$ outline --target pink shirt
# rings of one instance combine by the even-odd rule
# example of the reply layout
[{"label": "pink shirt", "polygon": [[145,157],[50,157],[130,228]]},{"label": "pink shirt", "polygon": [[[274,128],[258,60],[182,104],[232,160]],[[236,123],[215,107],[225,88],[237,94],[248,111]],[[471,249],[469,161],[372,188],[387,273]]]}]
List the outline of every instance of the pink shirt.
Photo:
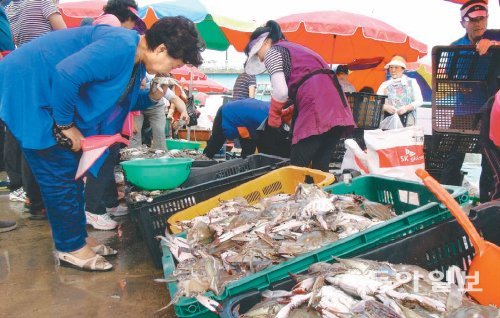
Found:
[{"label": "pink shirt", "polygon": [[120,21],[115,15],[111,14],[104,14],[94,19],[93,25],[104,24],[112,26],[121,27],[121,23]]},{"label": "pink shirt", "polygon": [[500,91],[498,91],[495,96],[495,100],[492,109],[490,117],[490,132],[489,134],[490,138],[497,147],[500,147]]}]

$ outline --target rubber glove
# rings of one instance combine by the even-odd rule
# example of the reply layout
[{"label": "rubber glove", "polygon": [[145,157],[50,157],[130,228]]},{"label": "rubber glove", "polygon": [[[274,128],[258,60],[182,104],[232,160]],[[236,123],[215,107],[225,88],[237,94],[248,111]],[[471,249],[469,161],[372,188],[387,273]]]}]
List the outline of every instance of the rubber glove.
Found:
[{"label": "rubber glove", "polygon": [[288,124],[291,122],[294,110],[294,105],[290,105],[290,106],[282,110],[282,118],[283,122],[287,123]]},{"label": "rubber glove", "polygon": [[270,127],[277,128],[281,126],[282,122],[281,115],[282,117],[282,109],[286,102],[280,102],[272,98],[271,97],[271,102],[269,112],[268,124]]}]

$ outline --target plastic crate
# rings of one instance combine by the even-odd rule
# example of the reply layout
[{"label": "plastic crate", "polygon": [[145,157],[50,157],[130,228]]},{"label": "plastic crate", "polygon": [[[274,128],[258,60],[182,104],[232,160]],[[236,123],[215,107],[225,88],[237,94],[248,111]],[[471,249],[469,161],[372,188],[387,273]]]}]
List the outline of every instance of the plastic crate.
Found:
[{"label": "plastic crate", "polygon": [[425,166],[426,170],[432,170],[434,171],[443,169],[449,152],[442,151],[437,149],[433,149],[433,135],[424,135],[424,146]]},{"label": "plastic crate", "polygon": [[172,233],[180,233],[179,229],[175,224],[179,221],[192,219],[195,217],[207,214],[212,208],[217,207],[220,201],[233,199],[236,197],[243,197],[251,204],[257,203],[262,198],[277,194],[284,193],[293,194],[299,183],[307,182],[310,180],[322,187],[333,183],[335,179],[334,175],[317,170],[292,166],[288,166],[273,171],[256,179],[241,185],[233,189],[220,194],[196,205],[174,214],[168,220],[169,228]]},{"label": "plastic crate", "polygon": [[481,153],[480,137],[477,135],[455,134],[453,133],[443,133],[433,132],[432,145],[432,150],[435,151],[447,153],[455,151],[466,153]]},{"label": "plastic crate", "polygon": [[181,187],[185,188],[207,182],[238,174],[259,169],[267,171],[277,168],[285,166],[289,164],[289,159],[265,154],[253,154],[244,159],[239,159],[231,160],[207,167],[203,169],[196,169],[192,170],[188,178],[181,186]]},{"label": "plastic crate", "polygon": [[127,205],[131,216],[138,226],[154,262],[157,267],[161,267],[161,248],[156,236],[164,234],[167,227],[167,218],[177,212],[188,208],[239,185],[256,178],[272,170],[289,164],[289,159],[273,156],[259,154],[250,156],[245,159],[234,160],[202,168],[193,168],[187,181],[181,185],[182,189],[173,191],[154,198],[152,202],[133,202],[127,199]]},{"label": "plastic crate", "polygon": [[434,141],[451,147],[439,148],[443,151],[453,150],[463,152],[478,152],[478,139],[472,137],[478,137],[480,129],[480,110],[487,100],[498,89],[496,79],[500,65],[500,52],[498,48],[492,47],[487,54],[480,56],[474,46],[435,46],[432,51],[433,66],[432,113],[434,135],[445,134]]},{"label": "plastic crate", "polygon": [[356,93],[347,93],[345,94],[350,105],[352,112],[354,120],[358,128],[363,129],[375,129],[379,128],[380,123],[383,113],[383,109],[384,102],[387,96],[365,93]]},{"label": "plastic crate", "polygon": [[162,252],[160,243],[155,237],[159,235],[164,235],[167,228],[167,218],[177,212],[195,205],[200,202],[207,200],[217,195],[258,177],[268,171],[251,171],[246,173],[233,176],[194,186],[183,190],[173,191],[164,195],[154,198],[153,202],[149,203],[142,202],[135,205],[128,205],[132,219],[137,223],[140,233],[146,244],[155,265],[161,269],[161,262]]},{"label": "plastic crate", "polygon": [[[190,175],[186,181],[179,187],[182,189],[187,189],[196,185],[226,178],[231,176],[238,175],[242,178],[245,178],[244,174],[247,173],[254,177],[264,174],[267,171],[280,167],[285,166],[289,164],[289,159],[273,156],[261,154],[257,154],[249,156],[245,159],[236,160],[229,162],[219,162],[215,160],[199,161],[194,161],[192,167]],[[132,214],[138,211],[139,208],[150,204],[145,202],[134,202],[129,199],[129,192],[141,190],[127,182],[127,187],[126,196],[128,209]],[[158,203],[165,200],[171,193],[166,194],[155,198],[152,203]],[[216,184],[207,184],[206,187],[211,188],[218,185]],[[230,180],[225,181],[230,183]]]},{"label": "plastic crate", "polygon": [[344,143],[346,139],[353,139],[357,142],[361,149],[365,150],[366,149],[366,145],[364,139],[364,130],[362,129],[354,129],[352,132],[351,136],[347,137],[340,138],[332,152],[332,154],[330,160],[331,163],[335,163],[339,164],[342,163],[346,151],[345,144],[346,143]]},{"label": "plastic crate", "polygon": [[193,168],[203,168],[207,167],[212,166],[219,163],[219,162],[213,159],[209,160],[196,160],[192,162],[191,168],[193,171]]},{"label": "plastic crate", "polygon": [[[464,270],[468,269],[469,263],[475,253],[468,237],[455,219],[451,219],[436,224],[422,231],[413,234],[405,238],[373,249],[355,256],[361,258],[397,264],[401,263],[421,266],[429,271],[437,270],[443,272],[451,265],[455,265]],[[485,239],[496,244],[500,244],[500,233],[496,227],[500,222],[500,202],[485,204],[476,208],[469,216],[474,225],[482,234]],[[219,317],[226,318],[236,318],[236,307],[239,306],[239,313],[244,314],[262,300],[260,291],[254,290],[229,299],[223,303],[223,311]],[[287,278],[270,286],[270,290],[290,290],[295,283],[292,279]]]},{"label": "plastic crate", "polygon": [[[449,219],[451,215],[447,209],[436,202],[436,198],[420,183],[379,176],[368,175],[353,179],[351,184],[336,184],[325,188],[326,191],[338,194],[352,193],[365,196],[370,200],[393,205],[398,216],[361,232],[337,241],[311,252],[307,253],[243,278],[237,281],[227,284],[222,294],[217,296],[210,292],[206,295],[220,302],[251,290],[265,290],[272,284],[288,277],[289,273],[298,273],[307,269],[311,264],[322,261],[332,261],[332,256],[345,257],[351,257],[396,239],[426,228],[445,219]],[[184,213],[186,219],[206,213],[209,209],[217,205],[218,199],[226,200],[238,196],[245,196],[253,198],[250,183],[256,184],[256,179],[233,190],[226,192],[224,196],[217,197],[182,212],[190,210],[188,214]],[[216,317],[192,298],[181,298],[178,303],[174,305],[174,311],[178,317]],[[174,259],[167,247],[163,247],[164,252],[162,260],[165,277],[169,276],[175,269]],[[467,191],[462,187],[444,186],[461,205],[469,202]],[[167,286],[172,297],[177,291],[177,283],[169,283]],[[265,178],[272,173],[260,178]],[[250,201],[256,202],[257,198]],[[289,167],[280,170],[293,168]]]}]

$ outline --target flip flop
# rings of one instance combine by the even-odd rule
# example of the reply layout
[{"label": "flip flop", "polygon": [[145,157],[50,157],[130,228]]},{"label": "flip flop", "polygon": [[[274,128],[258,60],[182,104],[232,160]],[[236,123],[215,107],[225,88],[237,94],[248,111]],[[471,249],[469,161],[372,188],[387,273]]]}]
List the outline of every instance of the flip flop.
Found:
[{"label": "flip flop", "polygon": [[101,245],[94,246],[90,248],[97,254],[103,256],[116,256],[118,252],[117,251],[103,244],[99,244]]},{"label": "flip flop", "polygon": [[108,262],[105,258],[100,255],[97,255],[91,258],[87,259],[80,259],[69,253],[61,252],[56,252],[61,266],[69,267],[80,270],[87,271],[110,271],[113,267],[111,263]]}]

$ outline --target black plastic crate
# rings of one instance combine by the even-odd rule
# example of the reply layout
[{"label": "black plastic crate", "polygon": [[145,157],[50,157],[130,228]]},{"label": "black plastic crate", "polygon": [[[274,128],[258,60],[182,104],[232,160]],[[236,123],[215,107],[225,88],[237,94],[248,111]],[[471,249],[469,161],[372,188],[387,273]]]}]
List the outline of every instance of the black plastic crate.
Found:
[{"label": "black plastic crate", "polygon": [[214,165],[220,163],[216,160],[213,159],[209,160],[196,160],[192,162],[191,168],[202,168]]},{"label": "black plastic crate", "polygon": [[[474,250],[468,237],[455,219],[451,219],[436,224],[424,230],[357,255],[356,257],[379,261],[384,261],[397,264],[401,263],[421,266],[428,271],[437,270],[444,272],[450,265],[455,265],[464,270],[468,268],[474,254]],[[485,239],[496,244],[500,244],[500,233],[497,228],[500,221],[500,201],[483,204],[472,210],[469,217],[479,231]],[[219,317],[228,318],[238,317],[238,308],[241,315],[263,299],[259,291],[255,290],[231,298],[223,303],[223,311]],[[269,289],[274,290],[282,289],[289,290],[295,283],[290,277],[272,285]]]},{"label": "black plastic crate", "polygon": [[432,143],[433,135],[424,135],[424,146],[425,166],[426,170],[442,170],[446,161],[449,152],[447,152],[436,149],[433,148],[433,141]]},{"label": "black plastic crate", "polygon": [[[185,209],[260,176],[272,170],[289,164],[289,159],[262,154],[250,155],[245,159],[237,159],[192,171],[187,183],[182,184],[183,189],[172,191],[154,198],[152,202],[133,202],[127,199],[127,205],[132,218],[139,226],[141,234],[145,241],[156,266],[161,268],[161,258],[162,254],[160,244],[155,236],[164,235],[167,225],[167,219],[177,212]],[[129,192],[134,188],[128,188],[127,197]]]},{"label": "black plastic crate", "polygon": [[437,46],[432,49],[433,69],[432,109],[433,127],[433,135],[436,136],[434,148],[442,151],[479,152],[479,136],[481,121],[480,111],[490,96],[494,94],[498,88],[497,78],[500,67],[500,49],[492,46],[486,55],[479,56],[474,46]]},{"label": "black plastic crate", "polygon": [[383,108],[384,102],[387,96],[365,93],[356,93],[346,93],[347,101],[349,102],[352,112],[354,120],[358,128],[363,129],[375,129],[379,128],[380,123],[383,113]]},{"label": "black plastic crate", "polygon": [[455,134],[451,133],[440,133],[433,131],[432,146],[432,151],[447,153],[454,151],[465,153],[480,153],[481,149],[480,136],[478,135]]},{"label": "black plastic crate", "polygon": [[347,137],[343,138],[340,138],[338,142],[336,144],[334,149],[333,149],[330,161],[331,163],[340,164],[342,163],[346,151],[345,144],[346,143],[344,143],[346,139],[353,139],[357,142],[361,149],[366,150],[366,146],[364,140],[364,130],[362,129],[354,129],[351,135]]},{"label": "black plastic crate", "polygon": [[260,169],[268,171],[272,169],[283,167],[289,164],[289,159],[265,154],[253,154],[244,159],[235,159],[220,163],[201,169],[193,169],[188,178],[181,186],[181,188],[185,188],[207,182],[231,176],[253,170]]}]

